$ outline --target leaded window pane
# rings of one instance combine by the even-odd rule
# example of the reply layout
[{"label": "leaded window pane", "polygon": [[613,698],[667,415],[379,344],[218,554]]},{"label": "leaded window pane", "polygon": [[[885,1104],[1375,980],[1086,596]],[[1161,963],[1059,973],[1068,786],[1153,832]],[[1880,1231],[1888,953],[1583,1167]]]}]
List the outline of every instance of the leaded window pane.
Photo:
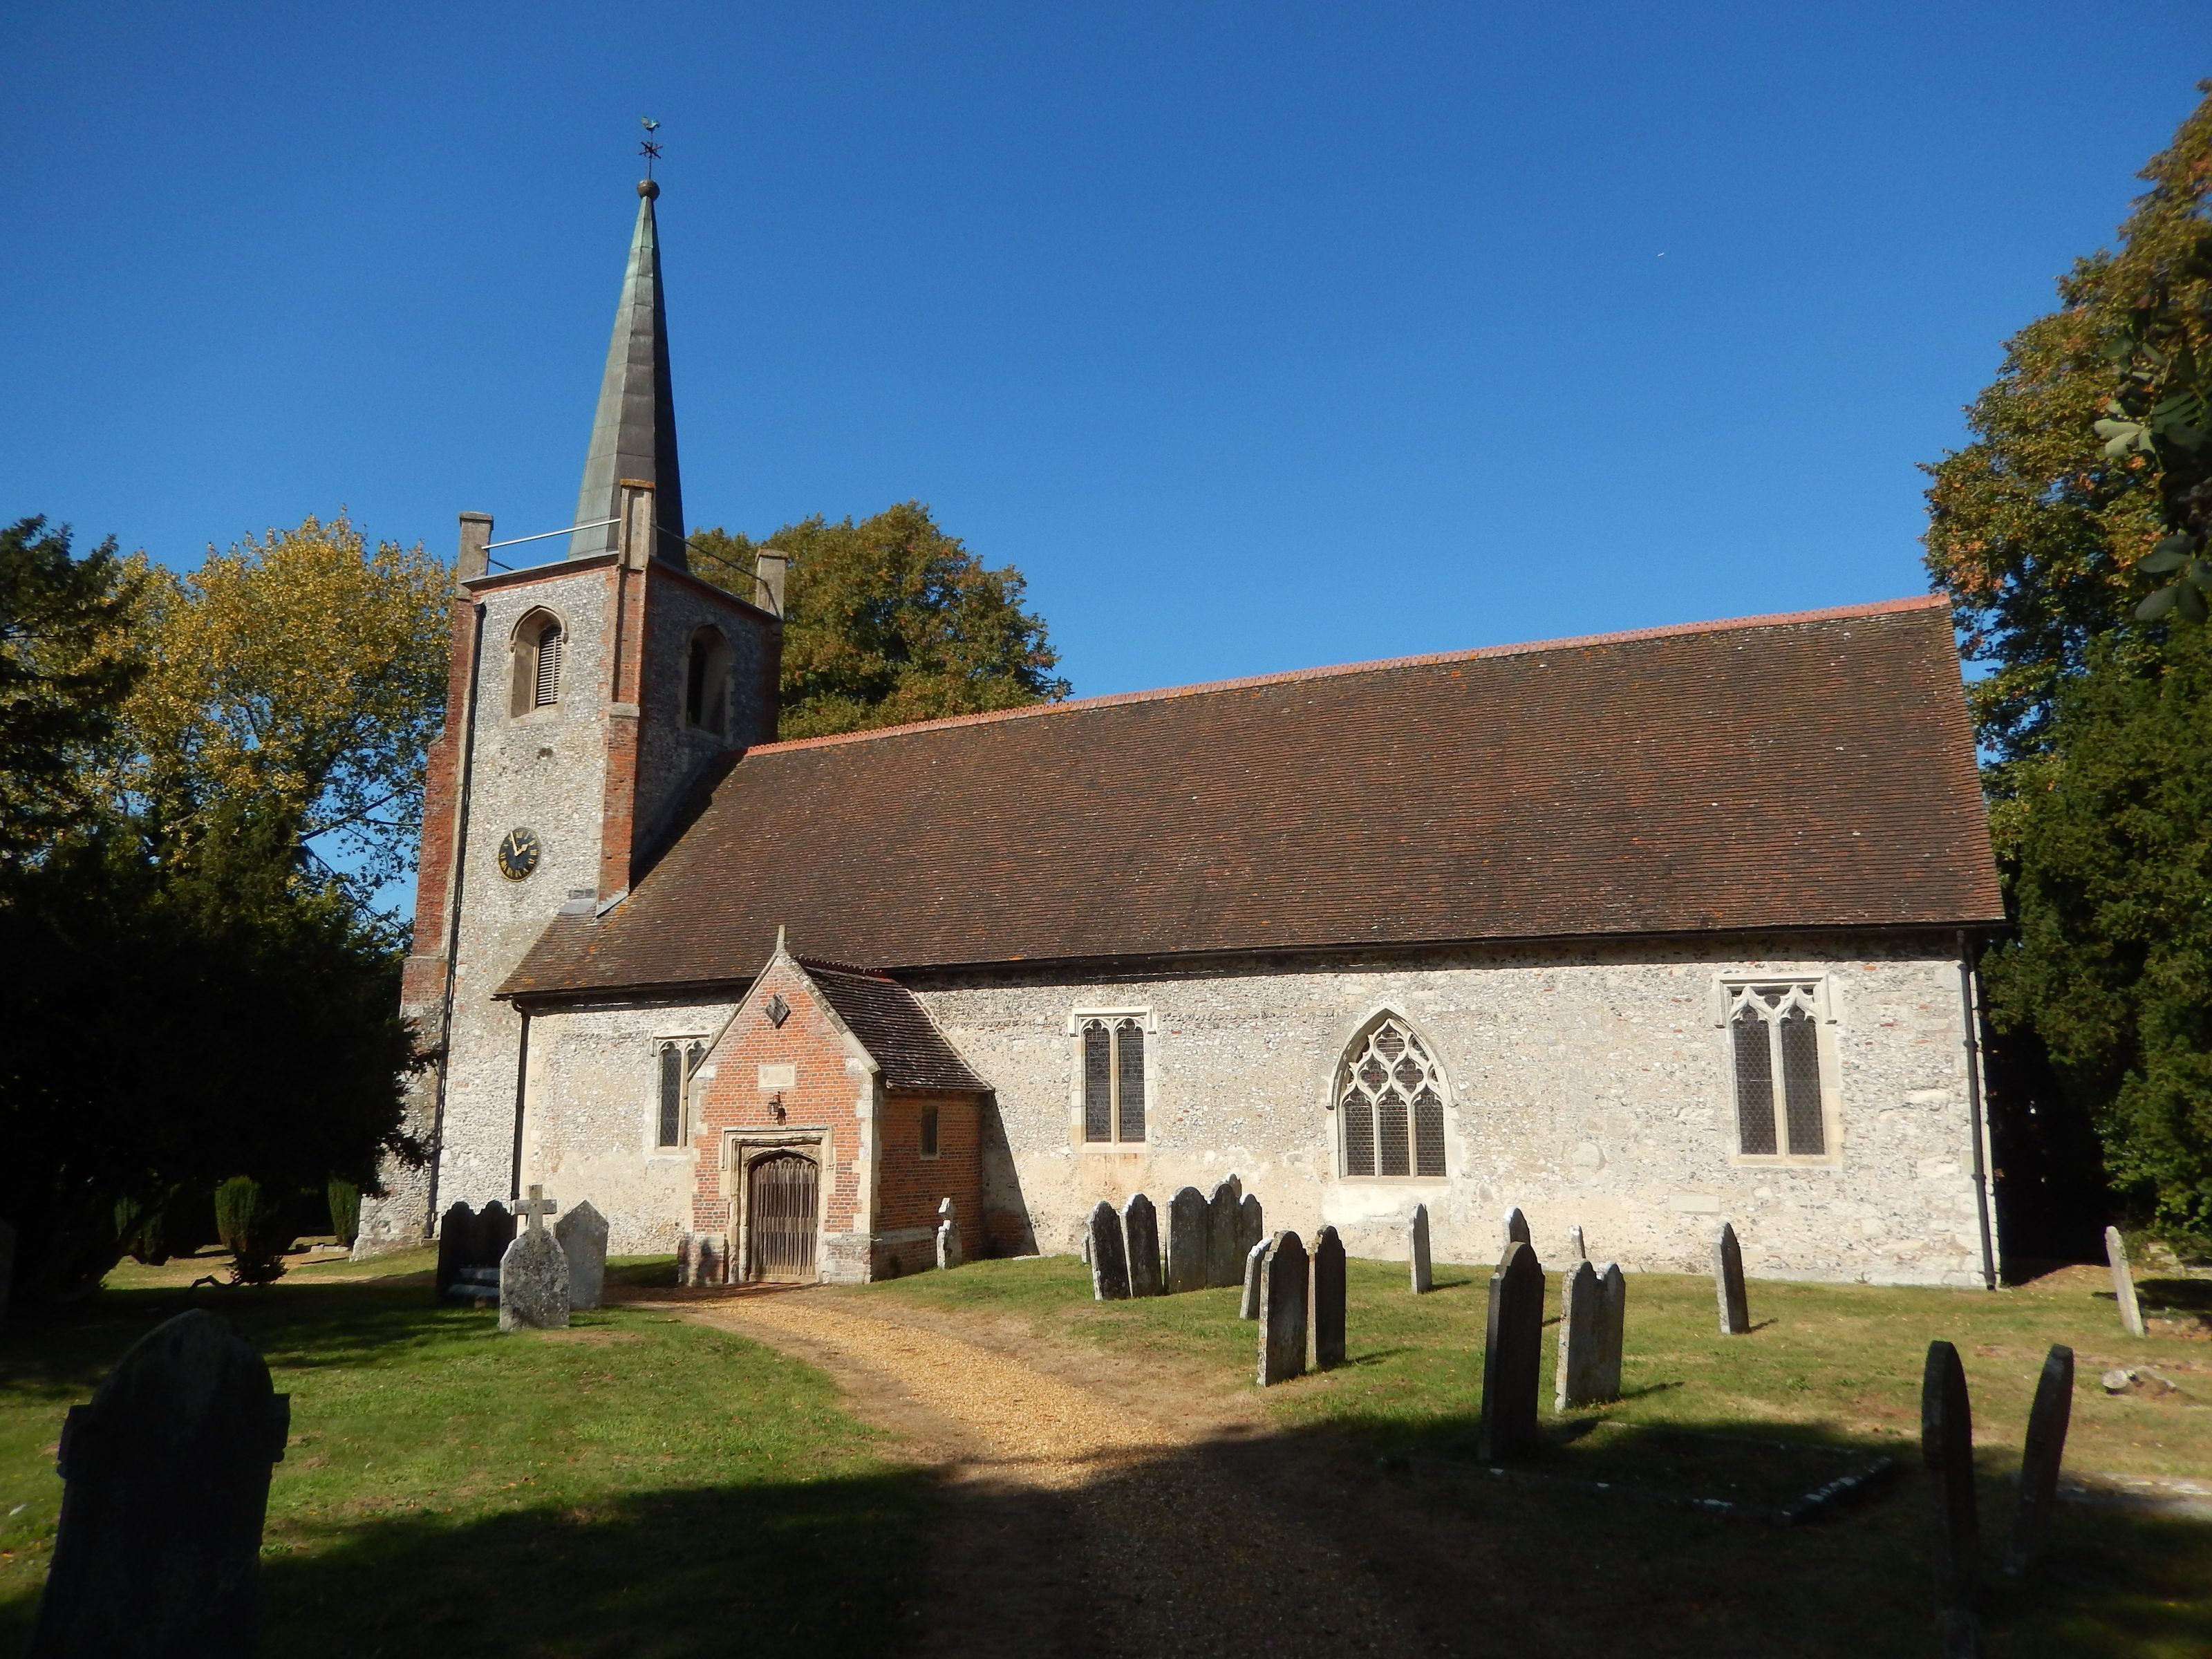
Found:
[{"label": "leaded window pane", "polygon": [[1419,1176],[1442,1177],[1446,1173],[1443,1102],[1434,1090],[1425,1087],[1414,1097],[1413,1104],[1414,1146],[1414,1173]]},{"label": "leaded window pane", "polygon": [[1772,1154],[1777,1149],[1773,1092],[1767,1022],[1753,1008],[1746,1006],[1735,1017],[1731,1025],[1741,1150],[1744,1154]]},{"label": "leaded window pane", "polygon": [[1822,1113],[1817,1023],[1812,1015],[1801,1007],[1791,1010],[1777,1023],[1781,1054],[1789,1152],[1795,1156],[1821,1155],[1825,1151],[1825,1128]]},{"label": "leaded window pane", "polygon": [[1372,1176],[1375,1172],[1375,1145],[1373,1106],[1365,1096],[1356,1091],[1346,1095],[1340,1106],[1345,1142],[1346,1173],[1352,1176]]},{"label": "leaded window pane", "polygon": [[1084,1026],[1085,1131],[1086,1142],[1107,1142],[1112,1139],[1111,1060],[1111,1036],[1103,1021],[1090,1021]]},{"label": "leaded window pane", "polygon": [[1407,1101],[1395,1089],[1387,1091],[1376,1103],[1377,1141],[1377,1173],[1385,1176],[1405,1176],[1411,1173],[1409,1127]]},{"label": "leaded window pane", "polygon": [[684,1054],[674,1043],[665,1045],[660,1051],[659,1131],[658,1144],[664,1147],[678,1146],[683,1142]]},{"label": "leaded window pane", "polygon": [[1118,1139],[1126,1142],[1144,1140],[1146,1133],[1146,1109],[1144,1033],[1136,1020],[1124,1019],[1116,1026],[1115,1040],[1119,1090]]},{"label": "leaded window pane", "polygon": [[1371,1028],[1347,1057],[1339,1091],[1340,1131],[1344,1142],[1344,1173],[1348,1176],[1443,1177],[1445,1173],[1443,1102],[1434,1061],[1413,1034],[1395,1017],[1386,1017]]}]

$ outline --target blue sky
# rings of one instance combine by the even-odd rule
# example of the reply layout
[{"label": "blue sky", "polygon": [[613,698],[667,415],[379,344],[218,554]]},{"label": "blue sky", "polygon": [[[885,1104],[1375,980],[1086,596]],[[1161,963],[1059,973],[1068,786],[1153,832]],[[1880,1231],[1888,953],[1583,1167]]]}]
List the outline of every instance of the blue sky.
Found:
[{"label": "blue sky", "polygon": [[1921,462],[1960,441],[1960,413],[2070,259],[2106,240],[2212,63],[2200,7],[1958,6],[686,5],[10,6],[5,9],[0,303],[12,392],[0,409],[0,514],[43,514],[179,563],[258,529],[348,506],[374,534],[451,551],[458,510],[491,511],[504,537],[568,522],[635,200],[639,116],[662,121],[661,216],[687,504],[695,520],[751,531],[921,497],[987,561],[1019,565],[1080,694],[1381,656],[1885,598],[1920,591]]}]

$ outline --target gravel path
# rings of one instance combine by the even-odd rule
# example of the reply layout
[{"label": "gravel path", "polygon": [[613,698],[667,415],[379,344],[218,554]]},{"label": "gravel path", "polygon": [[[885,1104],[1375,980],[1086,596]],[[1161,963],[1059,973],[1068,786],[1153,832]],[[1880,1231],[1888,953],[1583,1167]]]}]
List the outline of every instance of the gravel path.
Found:
[{"label": "gravel path", "polygon": [[1250,1396],[1200,1395],[1194,1409],[1188,1388],[1151,1387],[1166,1410],[1144,1408],[1097,1372],[1108,1359],[1003,1324],[970,1336],[954,1322],[878,1301],[862,1312],[849,1296],[809,1291],[684,1304],[684,1314],[769,1343],[830,1370],[861,1416],[900,1431],[911,1451],[943,1469],[949,1495],[927,1594],[916,1611],[921,1652],[932,1655],[1322,1656],[1425,1654],[1440,1650],[1401,1619],[1371,1573],[1348,1561],[1310,1486],[1285,1489],[1264,1475],[1265,1444],[1237,1440],[1261,1421]]}]

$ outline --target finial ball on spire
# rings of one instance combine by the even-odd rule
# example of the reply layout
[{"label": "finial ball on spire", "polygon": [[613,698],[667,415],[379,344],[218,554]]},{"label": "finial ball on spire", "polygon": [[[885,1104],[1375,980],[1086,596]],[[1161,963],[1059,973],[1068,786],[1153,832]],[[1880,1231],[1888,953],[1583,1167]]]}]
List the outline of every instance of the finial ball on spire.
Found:
[{"label": "finial ball on spire", "polygon": [[637,193],[642,198],[649,199],[657,198],[661,191],[656,181],[647,179],[638,182]]}]

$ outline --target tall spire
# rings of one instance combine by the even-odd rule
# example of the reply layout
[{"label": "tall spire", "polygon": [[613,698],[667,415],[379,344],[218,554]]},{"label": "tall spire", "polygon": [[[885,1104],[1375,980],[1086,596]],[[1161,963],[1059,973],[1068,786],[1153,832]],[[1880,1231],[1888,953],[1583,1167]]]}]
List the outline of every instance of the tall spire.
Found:
[{"label": "tall spire", "polygon": [[[654,204],[659,186],[649,178],[637,185],[641,201],[595,416],[574,521],[582,525],[617,516],[617,487],[623,479],[648,480],[655,485],[655,517],[663,532],[653,552],[671,563],[686,565],[677,444]],[[619,526],[575,532],[568,555],[575,558],[614,549]]]}]

